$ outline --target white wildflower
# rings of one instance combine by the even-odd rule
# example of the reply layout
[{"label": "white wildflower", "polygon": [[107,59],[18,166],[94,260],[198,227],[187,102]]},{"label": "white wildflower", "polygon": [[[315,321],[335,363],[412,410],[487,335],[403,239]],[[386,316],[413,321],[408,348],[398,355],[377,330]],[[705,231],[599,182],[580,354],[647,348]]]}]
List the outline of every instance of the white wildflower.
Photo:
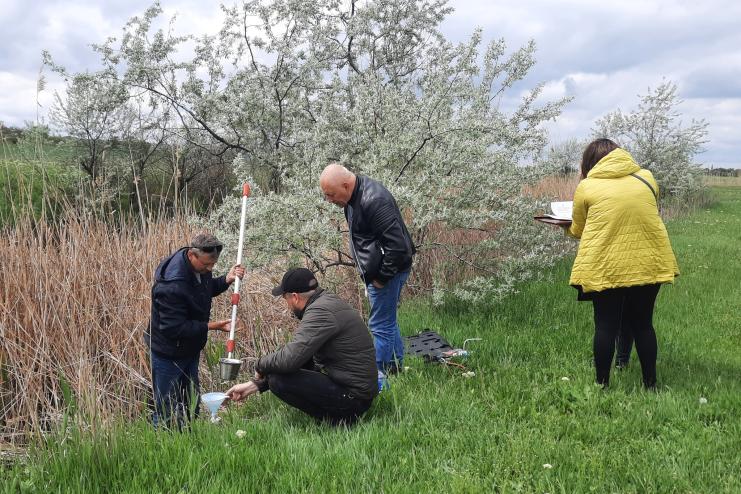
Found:
[{"label": "white wildflower", "polygon": [[703,397],[700,397],[699,399],[699,403],[702,404],[707,404],[708,402],[707,398]]},{"label": "white wildflower", "polygon": [[237,437],[241,439],[242,438],[246,435],[246,431],[242,430],[237,430],[235,434]]},{"label": "white wildflower", "polygon": [[552,469],[553,467],[554,466],[548,463],[544,463],[546,464],[543,464],[543,468],[546,469]]},{"label": "white wildflower", "polygon": [[565,376],[560,379],[563,381],[570,381],[570,378]]},{"label": "white wildflower", "polygon": [[471,371],[466,372],[462,373],[462,376],[467,378],[471,378],[475,376],[475,372]]}]

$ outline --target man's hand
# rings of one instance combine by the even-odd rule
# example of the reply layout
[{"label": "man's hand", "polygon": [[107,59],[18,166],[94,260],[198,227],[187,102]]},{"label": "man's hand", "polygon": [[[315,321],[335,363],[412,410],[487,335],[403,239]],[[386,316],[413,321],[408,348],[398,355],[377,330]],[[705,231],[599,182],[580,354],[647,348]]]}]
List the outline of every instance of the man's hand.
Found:
[{"label": "man's hand", "polygon": [[208,322],[208,330],[216,330],[224,332],[230,332],[231,319],[225,320]]},{"label": "man's hand", "polygon": [[241,265],[237,264],[237,265],[232,266],[225,279],[228,284],[232,284],[236,278],[242,279],[245,273],[245,269]]},{"label": "man's hand", "polygon": [[385,285],[378,281],[378,280],[374,280],[373,279],[372,284],[375,288],[380,289],[384,288]]},{"label": "man's hand", "polygon": [[248,382],[235,385],[235,386],[226,391],[226,393],[232,401],[240,401],[257,392],[258,388],[256,384],[252,381],[248,381]]}]

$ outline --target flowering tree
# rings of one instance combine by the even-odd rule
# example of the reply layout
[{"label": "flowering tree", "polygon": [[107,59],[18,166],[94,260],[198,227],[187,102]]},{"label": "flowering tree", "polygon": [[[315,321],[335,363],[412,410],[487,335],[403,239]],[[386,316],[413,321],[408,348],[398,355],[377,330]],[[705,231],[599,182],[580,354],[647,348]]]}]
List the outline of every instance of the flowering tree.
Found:
[{"label": "flowering tree", "polygon": [[52,122],[76,140],[84,149],[79,155],[79,167],[95,182],[104,174],[105,155],[112,147],[111,142],[123,135],[128,116],[126,104],[129,98],[126,88],[113,78],[93,73],[84,73],[71,76],[68,80],[64,99],[57,92],[50,114]]},{"label": "flowering tree", "polygon": [[597,121],[593,131],[594,137],[605,137],[615,139],[632,154],[638,163],[652,171],[660,186],[662,197],[673,196],[683,197],[698,191],[703,187],[701,165],[695,162],[695,156],[702,151],[702,146],[706,141],[708,124],[703,120],[692,120],[689,125],[683,125],[677,107],[682,102],[677,96],[677,86],[671,82],[664,82],[653,91],[642,97],[637,109],[627,114],[618,109]]},{"label": "flowering tree", "polygon": [[588,144],[587,142],[572,138],[560,142],[549,144],[545,160],[562,175],[568,175],[580,173],[580,164],[583,151]]},{"label": "flowering tree", "polygon": [[[261,265],[295,254],[305,258],[319,271],[352,262],[341,236],[346,226],[339,210],[322,201],[318,185],[319,173],[330,160],[342,160],[354,171],[380,180],[391,190],[406,215],[414,239],[422,253],[437,251],[436,262],[427,266],[428,285],[446,289],[455,281],[457,295],[476,299],[504,290],[558,253],[550,230],[534,224],[531,217],[539,202],[522,191],[553,169],[537,164],[548,138],[540,124],[556,117],[567,100],[539,103],[540,85],[527,92],[509,112],[501,108],[502,95],[525,76],[535,62],[533,42],[508,55],[503,39],[484,44],[477,30],[466,43],[454,44],[443,38],[438,25],[451,10],[443,0],[374,0],[368,1],[254,0],[223,8],[225,23],[217,36],[175,36],[170,29],[153,29],[161,12],[158,3],[128,23],[123,38],[97,46],[107,70],[117,72],[128,88],[147,92],[152,107],[170,108],[179,118],[177,132],[183,139],[218,156],[234,156],[234,172],[239,182],[249,181],[257,186],[251,202],[248,236],[253,263]],[[234,237],[239,201],[226,201],[209,221],[226,238]],[[185,48],[192,47],[194,57],[182,62]],[[464,269],[466,277],[454,275]]]}]

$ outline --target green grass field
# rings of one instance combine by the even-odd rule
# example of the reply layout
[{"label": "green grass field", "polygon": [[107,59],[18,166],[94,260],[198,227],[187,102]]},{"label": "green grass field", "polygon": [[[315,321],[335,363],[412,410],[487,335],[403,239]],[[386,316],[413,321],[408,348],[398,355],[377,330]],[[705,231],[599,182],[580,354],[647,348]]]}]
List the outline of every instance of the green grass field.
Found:
[{"label": "green grass field", "polygon": [[35,217],[39,216],[44,207],[48,208],[54,203],[48,201],[44,205],[44,198],[59,191],[69,179],[68,172],[54,163],[37,160],[6,160],[0,159],[0,200],[0,225],[11,222],[14,216],[23,211],[32,211]]},{"label": "green grass field", "polygon": [[411,369],[393,380],[362,423],[349,430],[320,426],[266,394],[238,407],[231,406],[219,425],[200,419],[189,433],[155,433],[144,420],[98,435],[72,433],[33,450],[29,459],[3,471],[3,492],[337,492],[488,492],[569,493],[580,492],[721,493],[741,492],[741,264],[741,188],[722,188],[714,190],[719,201],[711,208],[671,223],[669,229],[682,274],[675,284],[661,289],[654,320],[659,342],[659,392],[643,392],[635,353],[628,369],[614,375],[606,392],[593,385],[591,304],[577,303],[575,291],[567,285],[570,262],[559,264],[540,281],[522,286],[518,293],[482,309],[454,306],[434,310],[420,301],[407,302],[402,309],[402,328],[407,335],[427,327],[436,329],[458,346],[467,338],[480,337],[465,365],[476,376],[464,378],[460,369],[428,365],[410,357],[406,363]]}]

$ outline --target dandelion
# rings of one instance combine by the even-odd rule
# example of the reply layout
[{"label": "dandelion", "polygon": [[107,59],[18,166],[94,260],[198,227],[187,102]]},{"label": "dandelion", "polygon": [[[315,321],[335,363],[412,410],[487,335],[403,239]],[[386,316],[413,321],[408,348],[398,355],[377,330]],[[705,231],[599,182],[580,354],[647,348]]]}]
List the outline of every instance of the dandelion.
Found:
[{"label": "dandelion", "polygon": [[471,378],[475,376],[475,372],[471,371],[466,372],[462,373],[462,376],[467,378]]},{"label": "dandelion", "polygon": [[708,402],[707,398],[703,397],[700,397],[699,399],[699,403],[702,404],[707,404]]},{"label": "dandelion", "polygon": [[237,430],[235,434],[237,437],[241,439],[242,438],[246,435],[246,431],[242,430]]},{"label": "dandelion", "polygon": [[565,381],[570,381],[570,378],[565,376],[561,378],[561,380],[567,382]]},{"label": "dandelion", "polygon": [[544,463],[546,464],[543,464],[543,468],[546,469],[552,469],[553,467],[554,466],[548,463]]}]

